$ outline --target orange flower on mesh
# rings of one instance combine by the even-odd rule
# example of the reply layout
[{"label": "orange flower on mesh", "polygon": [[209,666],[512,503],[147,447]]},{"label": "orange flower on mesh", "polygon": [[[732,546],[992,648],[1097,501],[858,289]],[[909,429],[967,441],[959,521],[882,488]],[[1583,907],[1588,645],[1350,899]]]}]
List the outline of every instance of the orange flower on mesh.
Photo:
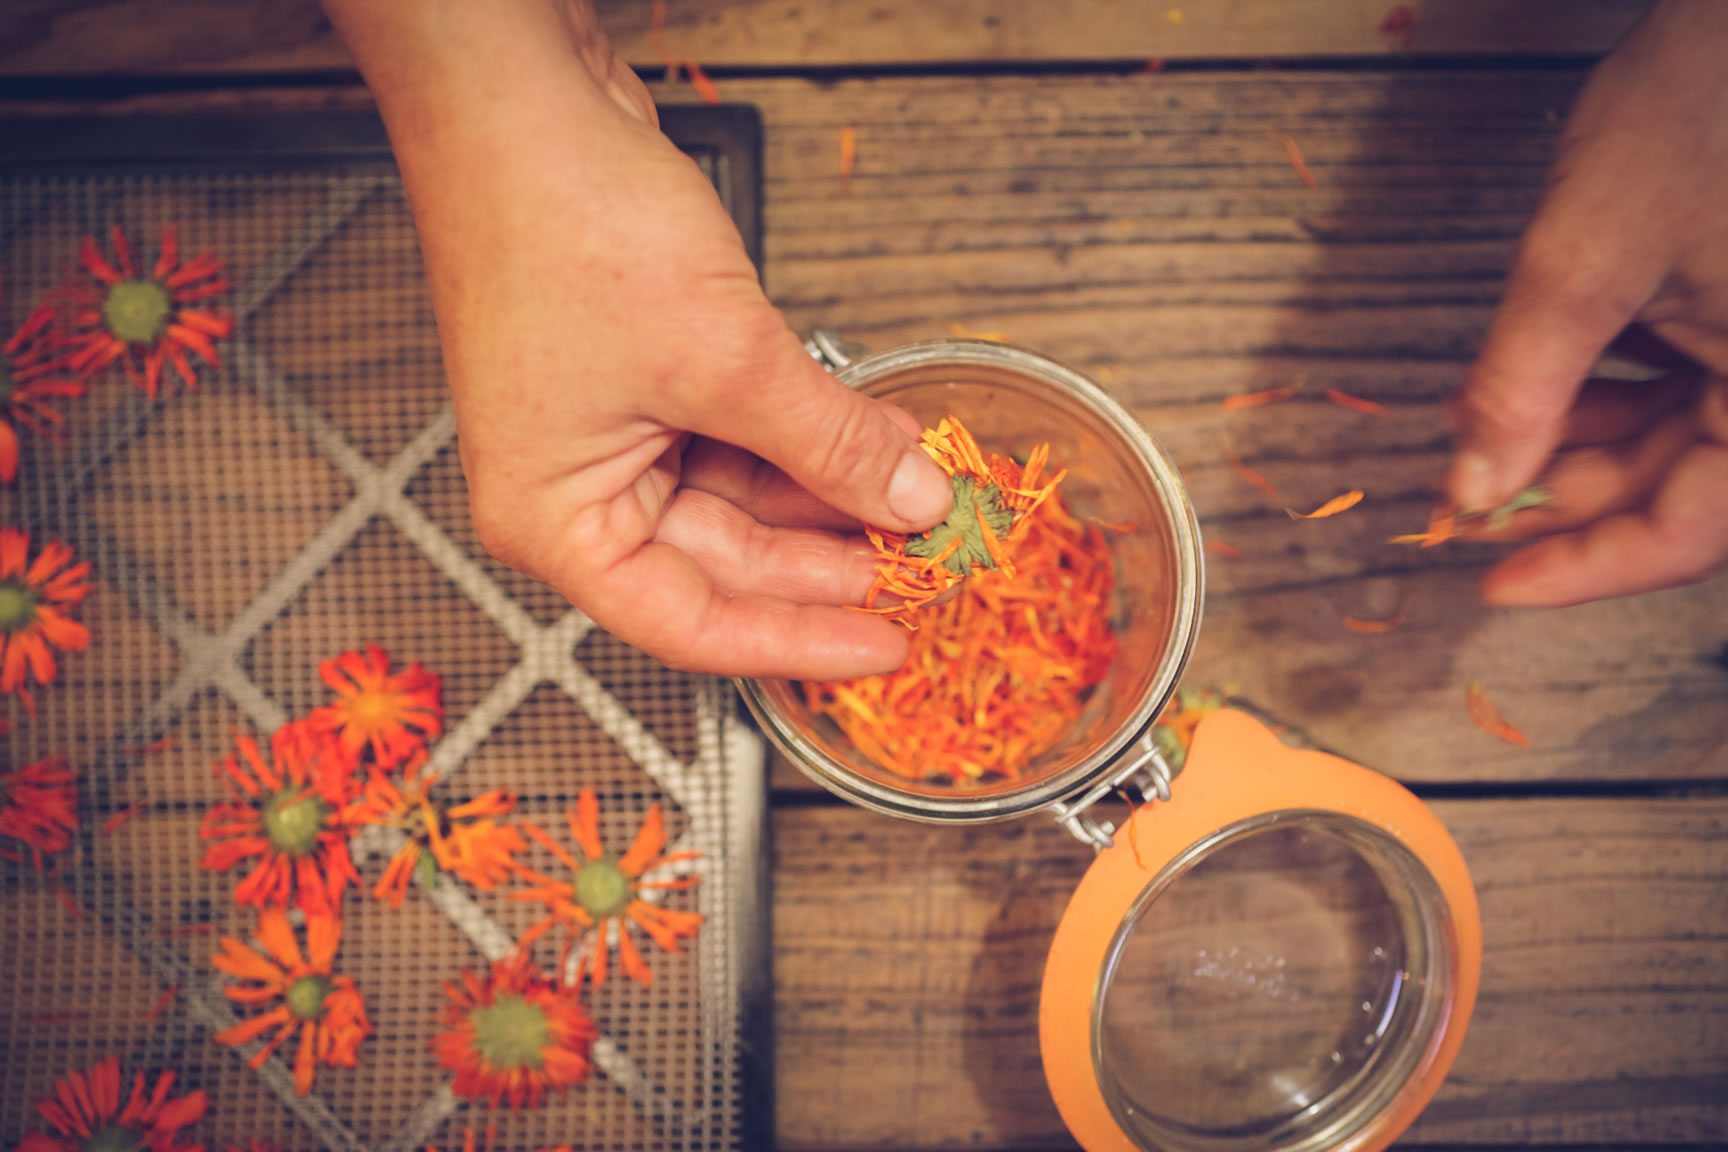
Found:
[{"label": "orange flower on mesh", "polygon": [[91,636],[86,626],[70,618],[70,612],[90,593],[88,562],[73,564],[74,550],[57,540],[46,543],[34,561],[29,561],[29,534],[11,527],[0,529],[0,693],[16,694],[33,716],[35,702],[27,682],[32,679],[42,686],[52,682],[58,670],[54,650],[83,651]]},{"label": "orange flower on mesh", "polygon": [[258,1069],[278,1047],[298,1035],[293,1064],[296,1092],[304,1096],[312,1089],[317,1065],[356,1067],[358,1046],[371,1032],[362,997],[350,977],[333,974],[333,962],[343,933],[340,921],[329,915],[310,915],[306,922],[307,948],[303,954],[284,912],[266,908],[259,913],[257,936],[262,951],[231,937],[222,937],[221,950],[210,958],[214,968],[249,984],[227,987],[224,995],[242,1005],[259,1005],[279,1001],[273,1008],[216,1034],[214,1039],[223,1045],[242,1046],[274,1030],[268,1042],[248,1060],[248,1067]]},{"label": "orange flower on mesh", "polygon": [[388,771],[438,736],[441,730],[440,680],[415,661],[399,673],[389,674],[390,657],[376,645],[367,644],[364,653],[351,651],[321,663],[320,676],[338,695],[338,700],[313,712],[307,719],[315,729],[338,732],[343,751],[355,759],[369,745],[376,763]]},{"label": "orange flower on mesh", "polygon": [[268,760],[251,736],[237,735],[238,755],[231,755],[214,768],[234,799],[211,808],[200,822],[199,837],[210,842],[198,864],[204,869],[222,871],[251,860],[251,869],[233,893],[240,904],[279,908],[293,904],[312,914],[337,914],[343,886],[348,882],[360,883],[348,850],[349,827],[344,813],[354,798],[356,785],[351,764],[341,754],[333,738],[292,722],[273,733]]},{"label": "orange flower on mesh", "polygon": [[591,1068],[589,1052],[599,1032],[580,1004],[576,987],[561,987],[537,974],[525,950],[493,964],[484,978],[464,969],[458,980],[443,985],[447,1000],[437,1020],[443,1029],[432,1040],[438,1065],[455,1073],[452,1088],[457,1095],[471,1099],[488,1099],[494,1107],[504,1102],[515,1108],[539,1106],[549,1091],[561,1091],[588,1078]]},{"label": "orange flower on mesh", "polygon": [[[43,855],[62,851],[68,847],[77,824],[75,812],[77,797],[74,775],[61,759],[50,757],[13,772],[0,774],[0,837],[19,841],[28,846],[37,870],[42,870]],[[8,850],[0,847],[0,856],[22,859]]]},{"label": "orange flower on mesh", "polygon": [[516,798],[499,788],[464,803],[443,809],[428,796],[437,776],[420,774],[428,758],[423,750],[409,760],[399,784],[376,766],[370,766],[363,794],[350,809],[348,819],[352,825],[377,825],[399,829],[406,837],[372,892],[374,898],[399,908],[411,881],[432,889],[440,872],[451,873],[487,892],[510,877],[514,855],[527,847],[516,827],[498,824],[495,818],[509,814]]},{"label": "orange flower on mesh", "polygon": [[169,1099],[175,1078],[172,1072],[162,1072],[148,1092],[144,1072],[136,1072],[129,1095],[124,1093],[119,1057],[107,1057],[86,1071],[72,1070],[55,1082],[54,1096],[37,1102],[36,1108],[55,1133],[29,1132],[17,1146],[18,1152],[86,1152],[97,1149],[148,1149],[152,1152],[175,1152],[197,1148],[182,1141],[180,1131],[203,1117],[208,1104],[203,1090]]},{"label": "orange flower on mesh", "polygon": [[[908,535],[866,526],[866,536],[877,552],[877,575],[862,608],[910,626],[910,616],[965,579],[975,567],[1002,570],[1009,579],[1015,574],[1010,550],[1025,533],[1029,513],[1055,491],[1066,472],[1044,478],[1049,445],[1038,445],[1022,466],[1005,456],[984,453],[959,420],[949,416],[921,434],[921,446],[952,480],[954,505],[946,520],[927,533]],[[877,606],[885,594],[894,602]]]},{"label": "orange flower on mesh", "polygon": [[569,871],[567,879],[551,877],[519,865],[516,870],[534,886],[509,894],[512,900],[544,903],[550,914],[522,935],[520,942],[525,949],[553,926],[562,924],[567,932],[558,967],[561,973],[579,938],[589,935],[574,982],[590,972],[595,985],[605,982],[610,936],[615,933],[620,965],[627,977],[651,986],[652,974],[630,935],[629,926],[633,923],[666,952],[679,953],[679,938],[694,937],[703,919],[699,914],[665,908],[641,897],[644,891],[685,889],[699,882],[695,876],[653,879],[653,873],[674,864],[696,858],[697,853],[662,854],[667,843],[659,804],[652,805],[630,849],[620,858],[604,852],[599,831],[599,804],[592,789],[584,789],[567,819],[580,859],[532,823],[522,825],[524,831],[553,854]]},{"label": "orange flower on mesh", "polygon": [[46,303],[36,308],[3,346],[4,356],[0,356],[0,480],[10,483],[16,478],[19,455],[18,429],[44,434],[65,424],[65,417],[47,401],[83,395],[84,383],[70,367],[70,357],[55,342],[51,325],[56,310]]},{"label": "orange flower on mesh", "polygon": [[113,263],[105,257],[91,237],[84,238],[78,261],[96,282],[70,288],[70,307],[63,321],[68,341],[74,351],[73,368],[86,378],[119,361],[129,377],[155,399],[163,380],[165,363],[172,365],[190,390],[198,383],[188,355],[194,355],[213,368],[220,366],[214,341],[232,333],[234,318],[220,307],[205,306],[206,301],[230,287],[221,261],[207,250],[182,264],[178,257],[178,226],[170,225],[163,233],[160,255],[149,275],[143,275],[120,226],[112,228]]}]

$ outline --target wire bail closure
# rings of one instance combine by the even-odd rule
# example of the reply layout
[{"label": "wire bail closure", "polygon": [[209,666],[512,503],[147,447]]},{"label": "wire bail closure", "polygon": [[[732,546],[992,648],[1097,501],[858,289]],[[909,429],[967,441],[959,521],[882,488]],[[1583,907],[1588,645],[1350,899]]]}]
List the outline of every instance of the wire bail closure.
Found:
[{"label": "wire bail closure", "polygon": [[1071,803],[1055,802],[1050,809],[1058,824],[1080,841],[1090,846],[1098,853],[1113,846],[1116,827],[1109,821],[1094,819],[1088,811],[1101,800],[1128,786],[1136,787],[1145,803],[1159,800],[1168,802],[1171,798],[1171,785],[1175,775],[1156,743],[1149,728],[1131,747],[1124,765],[1114,770]]},{"label": "wire bail closure", "polygon": [[846,340],[837,332],[829,329],[815,328],[804,343],[805,350],[829,372],[836,373],[848,367],[856,360],[870,353],[866,346]]}]

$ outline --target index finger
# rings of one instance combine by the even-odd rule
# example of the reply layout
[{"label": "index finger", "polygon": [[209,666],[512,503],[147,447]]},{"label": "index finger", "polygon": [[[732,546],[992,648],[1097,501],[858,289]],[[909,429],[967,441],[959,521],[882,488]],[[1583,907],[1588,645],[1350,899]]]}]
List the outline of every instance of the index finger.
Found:
[{"label": "index finger", "polygon": [[1465,511],[1497,508],[1533,481],[1564,436],[1567,415],[1591,366],[1641,305],[1644,297],[1628,294],[1612,253],[1579,251],[1564,213],[1533,223],[1512,269],[1507,289],[1480,356],[1454,406],[1463,435],[1446,482],[1451,500]]},{"label": "index finger", "polygon": [[1519,551],[1492,569],[1483,585],[1483,600],[1502,606],[1562,606],[1697,582],[1728,561],[1728,446],[1700,441],[1676,463],[1666,482],[1643,511],[1613,514],[1579,531],[1545,539]]},{"label": "index finger", "polygon": [[[909,647],[904,630],[879,617],[833,605],[800,603],[752,592],[732,593],[716,585],[692,557],[668,543],[652,541],[594,578],[579,597],[594,620],[609,632],[675,668],[719,675],[828,680],[889,672],[903,664]],[[558,588],[575,601],[574,588]]]}]

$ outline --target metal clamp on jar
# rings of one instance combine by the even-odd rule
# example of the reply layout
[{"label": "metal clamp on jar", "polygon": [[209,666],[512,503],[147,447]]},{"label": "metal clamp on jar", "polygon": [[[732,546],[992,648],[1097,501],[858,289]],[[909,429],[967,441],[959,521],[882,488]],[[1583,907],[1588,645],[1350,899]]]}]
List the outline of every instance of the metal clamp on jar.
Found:
[{"label": "metal clamp on jar", "polygon": [[[808,345],[847,385],[903,408],[928,427],[955,414],[987,450],[1017,456],[1048,442],[1052,464],[1069,469],[1061,491],[1074,513],[1135,528],[1114,538],[1116,658],[1070,731],[1013,777],[952,783],[937,764],[926,782],[874,765],[829,719],[812,714],[795,683],[741,680],[742,696],[768,735],[800,769],[840,796],[889,815],[935,823],[985,822],[1045,811],[1098,854],[1062,918],[1046,965],[1039,1028],[1046,1075],[1064,1121],[1089,1152],[1142,1149],[1172,1152],[1309,1152],[1384,1149],[1410,1124],[1445,1078],[1473,1010],[1481,959],[1479,914],[1466,866],[1442,824],[1413,796],[1387,777],[1325,753],[1287,747],[1261,721],[1227,708],[1201,722],[1178,781],[1150,736],[1192,653],[1200,624],[1204,576],[1199,528],[1177,470],[1130,413],[1085,375],[1022,348],[976,341],[934,341],[871,356],[822,331]],[[1131,787],[1147,801],[1120,831],[1092,813],[1100,799]]]}]

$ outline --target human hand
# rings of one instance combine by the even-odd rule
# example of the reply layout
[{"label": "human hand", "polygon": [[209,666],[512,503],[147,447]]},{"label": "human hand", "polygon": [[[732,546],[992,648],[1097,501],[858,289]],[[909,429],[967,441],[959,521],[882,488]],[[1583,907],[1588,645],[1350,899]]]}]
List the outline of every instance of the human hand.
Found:
[{"label": "human hand", "polygon": [[869,550],[850,536],[861,520],[898,530],[923,530],[943,518],[952,499],[949,481],[917,446],[917,424],[899,411],[851,392],[819,368],[765,297],[735,229],[702,173],[658,131],[647,90],[608,50],[585,4],[530,0],[478,5],[331,0],[330,7],[380,99],[413,206],[433,291],[476,527],[489,552],[552,585],[609,631],[674,666],[727,674],[827,679],[891,670],[905,659],[905,635],[885,620],[839,607],[860,602],[874,575]]},{"label": "human hand", "polygon": [[[1484,600],[1502,605],[1562,605],[1698,581],[1728,561],[1728,197],[1728,5],[1702,0],[1667,0],[1594,72],[1569,120],[1541,207],[1522,241],[1499,312],[1457,407],[1463,437],[1447,482],[1451,501],[1466,512],[1499,507],[1541,474],[1553,502],[1521,512],[1503,529],[1477,533],[1497,539],[1543,537],[1498,564],[1485,579]],[[1583,383],[1591,368],[1627,326],[1630,350],[1662,371],[1657,381]]]}]

